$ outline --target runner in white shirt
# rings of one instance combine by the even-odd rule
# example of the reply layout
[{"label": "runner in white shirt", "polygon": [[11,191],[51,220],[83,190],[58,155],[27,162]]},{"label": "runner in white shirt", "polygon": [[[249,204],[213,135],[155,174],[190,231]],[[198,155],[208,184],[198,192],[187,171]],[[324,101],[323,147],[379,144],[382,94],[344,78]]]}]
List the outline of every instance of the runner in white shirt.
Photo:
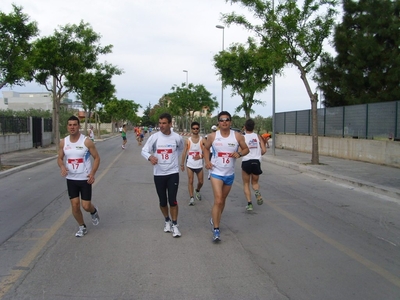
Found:
[{"label": "runner in white shirt", "polygon": [[172,116],[167,113],[162,113],[159,118],[159,124],[160,130],[149,137],[142,149],[141,155],[153,164],[154,181],[159,200],[160,208],[165,220],[164,232],[172,232],[172,237],[180,237],[181,234],[178,228],[177,217],[178,219],[178,209],[177,196],[179,181],[179,159],[184,147],[182,137],[178,134],[171,131],[172,123]]},{"label": "runner in white shirt", "polygon": [[[212,216],[211,221],[213,228],[213,241],[217,242],[221,240],[219,227],[222,213],[224,209],[226,200],[234,180],[234,172],[236,159],[249,153],[249,149],[245,142],[243,135],[230,129],[231,121],[231,117],[230,113],[226,111],[221,111],[218,116],[219,126],[220,130],[214,133],[209,134],[205,143],[204,154],[205,166],[207,169],[211,169],[211,180],[214,196],[214,204],[212,210]],[[213,155],[210,162],[209,156],[211,146],[213,149]],[[239,145],[242,150],[238,151]]]},{"label": "runner in white shirt", "polygon": [[244,192],[247,202],[246,210],[250,211],[253,210],[253,204],[252,206],[250,187],[250,183],[251,181],[252,188],[255,192],[256,199],[258,205],[262,205],[263,201],[261,194],[259,190],[259,182],[258,184],[259,177],[262,173],[261,166],[261,156],[265,154],[267,150],[264,142],[261,137],[257,134],[253,132],[255,125],[254,120],[248,119],[245,123],[245,133],[244,137],[250,151],[242,160],[242,172],[243,188]]},{"label": "runner in white shirt", "polygon": [[[100,158],[93,142],[79,132],[80,126],[79,119],[75,116],[71,116],[68,120],[67,128],[70,135],[60,141],[57,163],[61,170],[61,175],[67,178],[67,187],[72,209],[72,214],[78,223],[79,228],[75,235],[77,237],[83,237],[87,232],[86,226],[80,206],[86,211],[90,213],[93,225],[98,225],[100,219],[98,213],[97,208],[91,203],[92,193],[92,185],[95,180],[95,175],[100,163]],[[90,157],[93,156],[93,166]]]},{"label": "runner in white shirt", "polygon": [[193,184],[194,180],[194,173],[197,177],[197,187],[195,191],[195,195],[197,200],[201,201],[201,197],[200,190],[202,187],[204,182],[203,161],[203,144],[202,137],[199,135],[200,125],[198,122],[192,122],[191,125],[192,135],[188,138],[186,142],[184,151],[182,155],[181,165],[181,169],[183,172],[186,164],[188,177],[188,187],[190,199],[189,201],[189,205],[192,206],[194,205],[194,188]]}]

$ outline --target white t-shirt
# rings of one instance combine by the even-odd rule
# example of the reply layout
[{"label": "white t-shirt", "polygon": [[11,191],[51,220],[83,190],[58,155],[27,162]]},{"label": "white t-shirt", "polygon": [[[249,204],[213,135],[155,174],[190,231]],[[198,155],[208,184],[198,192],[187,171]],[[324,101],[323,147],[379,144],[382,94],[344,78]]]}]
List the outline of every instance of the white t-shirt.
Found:
[{"label": "white t-shirt", "polygon": [[184,145],[182,137],[178,133],[173,132],[169,135],[165,135],[160,131],[151,135],[146,142],[142,149],[141,153],[143,157],[147,159],[152,155],[158,158],[158,163],[154,166],[153,173],[155,176],[166,175],[177,173],[179,173],[179,157],[183,151]]},{"label": "white t-shirt", "polygon": [[254,133],[247,133],[244,135],[245,141],[248,146],[250,152],[242,158],[242,161],[247,161],[252,159],[256,159],[261,160],[261,151],[260,142],[257,134],[253,132]]},{"label": "white t-shirt", "polygon": [[202,144],[202,137],[199,137],[199,141],[195,144],[189,136],[188,141],[190,144],[187,155],[187,161],[186,163],[187,167],[194,169],[198,169],[203,168],[203,159],[195,160],[192,158],[198,155],[203,155]]},{"label": "white t-shirt", "polygon": [[236,158],[232,157],[231,155],[238,150],[239,144],[235,136],[235,131],[230,130],[230,135],[225,138],[221,136],[220,131],[217,131],[215,138],[212,144],[213,152],[211,163],[214,165],[210,173],[217,175],[222,176],[228,176],[234,174],[235,164]]},{"label": "white t-shirt", "polygon": [[67,179],[76,180],[87,180],[92,168],[89,149],[85,146],[84,142],[87,137],[81,134],[77,142],[73,144],[70,140],[70,136],[64,137],[64,146],[63,150],[65,155],[65,165],[68,170]]}]

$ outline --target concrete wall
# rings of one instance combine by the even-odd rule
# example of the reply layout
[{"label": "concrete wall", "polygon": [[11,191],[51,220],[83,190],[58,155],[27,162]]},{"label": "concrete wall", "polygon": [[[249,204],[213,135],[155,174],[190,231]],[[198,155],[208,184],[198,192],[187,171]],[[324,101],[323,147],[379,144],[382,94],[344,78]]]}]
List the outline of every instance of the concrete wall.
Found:
[{"label": "concrete wall", "polygon": [[[368,162],[378,164],[400,167],[400,142],[392,141],[365,140],[365,139],[340,138],[328,137],[319,137],[319,154],[322,155]],[[312,136],[292,135],[287,135],[277,134],[275,146],[276,148],[285,149],[309,153],[311,154],[312,148]]]},{"label": "concrete wall", "polygon": [[[0,135],[0,154],[16,151],[24,150],[33,148],[33,141],[32,132],[28,133],[12,134]],[[52,141],[52,132],[43,132],[43,124],[44,122],[42,118],[42,148],[50,145]],[[32,117],[30,120],[30,128],[32,128]]]}]

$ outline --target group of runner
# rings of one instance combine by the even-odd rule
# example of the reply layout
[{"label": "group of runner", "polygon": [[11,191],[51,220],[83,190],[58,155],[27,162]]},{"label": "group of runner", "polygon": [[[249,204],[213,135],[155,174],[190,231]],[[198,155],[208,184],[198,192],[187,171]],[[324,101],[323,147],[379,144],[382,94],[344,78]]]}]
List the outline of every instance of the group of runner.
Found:
[{"label": "group of runner", "polygon": [[[258,177],[262,172],[260,164],[261,156],[266,152],[265,141],[262,137],[253,132],[255,123],[251,118],[245,122],[245,134],[231,130],[231,116],[229,112],[223,111],[218,114],[218,129],[212,126],[212,132],[203,139],[199,134],[200,126],[199,122],[191,122],[191,136],[184,142],[183,138],[172,130],[172,116],[166,112],[159,116],[159,131],[149,136],[140,154],[153,165],[153,173],[155,186],[159,201],[159,206],[164,218],[164,232],[171,232],[173,237],[180,237],[181,233],[178,227],[178,206],[177,197],[179,182],[179,171],[186,170],[188,178],[189,205],[193,206],[196,200],[201,201],[202,197],[200,191],[204,183],[204,178],[203,166],[210,171],[210,179],[214,197],[214,203],[212,208],[210,221],[213,233],[212,239],[215,243],[221,240],[220,229],[220,223],[225,204],[235,178],[235,163],[237,158],[242,158],[242,176],[244,192],[247,203],[246,210],[253,210],[251,198],[250,183],[255,194],[257,204],[261,205],[263,201],[258,184]],[[79,133],[79,119],[73,115],[68,121],[69,136],[61,140],[58,158],[58,164],[61,170],[61,175],[67,177],[67,184],[73,215],[80,226],[75,236],[80,237],[86,234],[87,230],[80,207],[91,214],[93,224],[97,225],[99,221],[98,209],[91,203],[92,185],[95,180],[95,175],[100,163],[100,158],[92,141]],[[126,125],[123,125],[121,134],[123,139],[122,149],[126,146]],[[197,178],[197,185],[194,189],[194,173]],[[90,154],[95,162],[91,165]],[[140,130],[135,130],[136,134],[142,134]]]}]

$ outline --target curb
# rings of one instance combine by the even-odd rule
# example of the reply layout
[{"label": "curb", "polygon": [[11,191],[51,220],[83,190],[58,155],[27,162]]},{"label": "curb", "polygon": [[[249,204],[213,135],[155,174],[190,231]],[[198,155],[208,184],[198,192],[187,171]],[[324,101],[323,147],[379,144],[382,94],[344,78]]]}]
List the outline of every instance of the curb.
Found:
[{"label": "curb", "polygon": [[37,162],[34,162],[22,165],[0,172],[0,179],[8,176],[18,172],[24,170],[28,169],[54,159],[57,158],[57,154],[56,156],[51,157],[36,161]]},{"label": "curb", "polygon": [[306,173],[324,178],[343,184],[358,188],[362,188],[371,192],[386,196],[400,200],[400,190],[375,184],[367,181],[360,180],[326,171],[322,170],[318,170],[309,166],[304,165],[297,163],[284,161],[279,159],[263,156],[262,160],[271,163],[285,167],[301,172]]}]

